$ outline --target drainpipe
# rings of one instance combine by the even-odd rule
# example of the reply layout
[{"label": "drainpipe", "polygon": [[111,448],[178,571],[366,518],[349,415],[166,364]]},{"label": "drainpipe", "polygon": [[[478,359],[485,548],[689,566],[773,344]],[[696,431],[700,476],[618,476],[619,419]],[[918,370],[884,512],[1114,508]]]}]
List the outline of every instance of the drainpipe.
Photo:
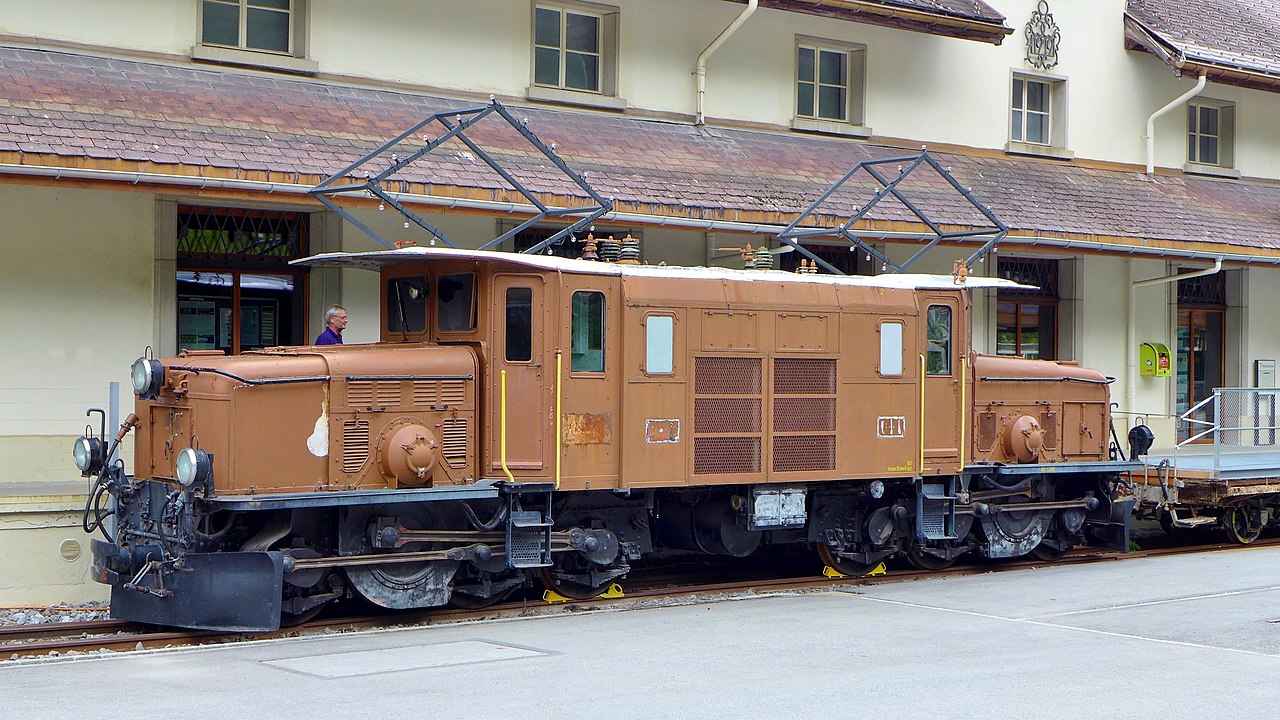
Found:
[{"label": "drainpipe", "polygon": [[758,0],[748,0],[748,5],[698,56],[695,72],[697,85],[696,106],[696,117],[695,124],[700,127],[704,125],[704,102],[706,79],[706,63],[709,58],[756,10],[758,6]]},{"label": "drainpipe", "polygon": [[1132,281],[1129,292],[1128,322],[1127,371],[1126,396],[1125,410],[1131,413],[1136,412],[1136,390],[1138,374],[1138,360],[1139,350],[1137,344],[1136,310],[1137,288],[1165,284],[1179,280],[1215,274],[1222,270],[1222,257],[1215,258],[1213,267],[1182,274],[1175,274],[1138,281]]},{"label": "drainpipe", "polygon": [[1169,103],[1155,112],[1148,118],[1146,128],[1146,154],[1147,158],[1146,171],[1148,178],[1154,178],[1154,149],[1155,145],[1154,132],[1154,123],[1157,118],[1169,112],[1199,94],[1206,87],[1207,75],[1202,73],[1199,77],[1195,86],[1190,90]]}]

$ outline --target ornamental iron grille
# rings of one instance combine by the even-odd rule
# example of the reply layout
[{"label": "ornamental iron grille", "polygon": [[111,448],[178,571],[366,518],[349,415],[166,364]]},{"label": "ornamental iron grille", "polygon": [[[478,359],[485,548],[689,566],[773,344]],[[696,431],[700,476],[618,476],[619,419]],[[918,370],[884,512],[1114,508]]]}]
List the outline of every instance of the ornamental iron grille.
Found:
[{"label": "ornamental iron grille", "polygon": [[1034,11],[1024,29],[1024,35],[1026,42],[1026,62],[1033,67],[1045,70],[1051,69],[1058,64],[1061,33],[1050,12],[1047,0],[1040,0],[1036,11]]},{"label": "ornamental iron grille", "polygon": [[[528,229],[550,219],[578,217],[576,221],[530,246],[524,253],[537,253],[591,226],[594,221],[611,210],[613,206],[586,183],[585,175],[574,171],[556,154],[554,144],[547,145],[530,130],[528,118],[518,119],[491,96],[489,104],[434,113],[310,189],[310,194],[373,239],[389,249],[397,246],[335,203],[334,198],[344,194],[378,198],[380,211],[388,205],[405,218],[404,229],[414,225],[430,234],[432,246],[438,240],[450,247],[460,247],[441,230],[404,205],[402,192],[392,189],[412,183],[430,184],[455,171],[469,173],[479,159],[499,177],[497,190],[515,191],[537,210],[536,214],[481,246],[481,250],[494,249]],[[494,114],[504,121],[590,200],[576,207],[553,208],[541,202],[529,185],[534,183],[564,195],[562,184],[554,184],[542,175],[534,157],[511,149],[507,164],[519,170],[509,170],[467,133]],[[418,134],[437,123],[444,131],[434,138]],[[475,132],[495,139],[501,128],[486,127]],[[528,177],[525,183],[516,176],[521,170]],[[429,159],[432,152],[442,148],[449,149]],[[422,159],[427,167],[410,168]]]},{"label": "ornamental iron grille", "polygon": [[1027,290],[1010,288],[999,288],[998,296],[1012,296],[1058,300],[1058,262],[1054,260],[1010,257],[1000,257],[998,263],[997,276],[1024,285],[1034,286],[1036,289]]},{"label": "ornamental iron grille", "polygon": [[[996,250],[998,243],[1009,233],[1009,228],[984,204],[954,178],[949,169],[942,166],[924,148],[918,155],[860,161],[830,187],[779,234],[778,239],[814,262],[828,272],[839,275],[847,274],[800,243],[821,238],[841,238],[853,245],[849,249],[864,253],[868,262],[873,258],[881,264],[882,271],[905,272],[918,260],[942,242],[961,242],[967,240],[983,240],[983,244],[963,262],[966,269]],[[907,195],[904,182],[923,165],[932,169],[945,185],[960,195],[970,208],[983,218],[989,226],[948,232],[920,206]],[[926,244],[903,262],[895,262],[869,242],[886,238],[890,233],[854,227],[882,201],[891,195],[929,229],[930,233],[920,233],[917,237]],[[813,223],[820,210],[861,171],[881,186],[871,199],[859,207],[848,220],[835,227],[802,227],[806,222]],[[897,165],[898,175],[892,179],[880,168],[887,165]]]},{"label": "ornamental iron grille", "polygon": [[[1179,306],[1193,306],[1209,308],[1225,308],[1227,304],[1224,274],[1220,272],[1212,275],[1207,275],[1177,280],[1177,302]],[[1195,270],[1187,269],[1187,273]]]},{"label": "ornamental iron grille", "polygon": [[277,264],[286,267],[288,261],[308,255],[308,213],[227,208],[212,208],[179,206],[177,221],[177,257],[181,260],[219,261],[223,263]]}]

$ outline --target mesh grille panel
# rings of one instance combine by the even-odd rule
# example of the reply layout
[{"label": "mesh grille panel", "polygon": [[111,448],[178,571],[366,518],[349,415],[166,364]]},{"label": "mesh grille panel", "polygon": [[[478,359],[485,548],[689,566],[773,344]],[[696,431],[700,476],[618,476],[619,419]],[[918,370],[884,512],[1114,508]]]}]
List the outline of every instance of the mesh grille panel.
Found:
[{"label": "mesh grille panel", "polygon": [[979,425],[978,430],[977,445],[979,449],[985,452],[991,450],[996,440],[996,414],[992,412],[984,412],[979,414]]},{"label": "mesh grille panel", "polygon": [[454,407],[463,405],[465,398],[465,380],[414,380],[413,385],[413,401],[415,406],[446,405]]},{"label": "mesh grille panel", "polygon": [[694,433],[755,433],[761,431],[761,398],[695,398]]},{"label": "mesh grille panel", "polygon": [[757,437],[695,437],[695,453],[694,474],[729,473],[754,473],[760,471],[761,439]]},{"label": "mesh grille panel", "polygon": [[779,394],[836,394],[836,360],[830,359],[777,358],[774,362],[774,393]]},{"label": "mesh grille panel", "polygon": [[695,367],[695,393],[703,395],[749,395],[761,393],[761,358],[741,358],[697,357]]},{"label": "mesh grille panel", "polygon": [[831,434],[817,436],[778,436],[774,438],[772,465],[774,472],[825,470],[835,469],[835,437]]},{"label": "mesh grille panel", "polygon": [[468,422],[466,418],[444,420],[442,424],[442,454],[451,467],[460,467],[466,463]]},{"label": "mesh grille panel", "polygon": [[774,402],[774,432],[829,432],[835,430],[835,398],[776,398]]},{"label": "mesh grille panel", "polygon": [[348,382],[348,404],[354,406],[385,406],[401,404],[401,382],[396,380],[353,380]]},{"label": "mesh grille panel", "polygon": [[357,473],[369,458],[370,429],[369,422],[364,420],[343,421],[342,448],[342,468],[344,473]]},{"label": "mesh grille panel", "polygon": [[1047,448],[1057,448],[1058,444],[1057,435],[1057,413],[1050,411],[1043,411],[1040,417],[1040,424],[1044,433],[1043,446]]}]

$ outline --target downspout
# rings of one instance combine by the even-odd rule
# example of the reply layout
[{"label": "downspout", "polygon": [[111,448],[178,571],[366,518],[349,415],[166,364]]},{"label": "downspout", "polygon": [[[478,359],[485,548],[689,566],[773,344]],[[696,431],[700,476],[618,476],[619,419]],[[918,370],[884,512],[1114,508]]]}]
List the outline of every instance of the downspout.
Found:
[{"label": "downspout", "polygon": [[1138,281],[1132,281],[1129,289],[1128,328],[1126,400],[1125,409],[1131,413],[1136,412],[1136,390],[1138,374],[1138,360],[1139,350],[1137,344],[1136,312],[1137,288],[1160,284],[1164,284],[1180,280],[1215,274],[1222,270],[1222,258],[1215,258],[1214,267],[1183,274],[1175,274]]},{"label": "downspout", "polygon": [[1148,178],[1154,178],[1154,150],[1155,146],[1154,125],[1156,119],[1174,109],[1200,93],[1206,85],[1207,79],[1207,74],[1201,73],[1195,86],[1191,89],[1155,112],[1148,118],[1146,126],[1146,171]]},{"label": "downspout", "polygon": [[748,0],[748,5],[698,56],[695,72],[697,85],[696,106],[696,117],[695,124],[700,127],[704,125],[704,101],[706,81],[706,63],[709,58],[756,10],[758,6],[758,0]]}]

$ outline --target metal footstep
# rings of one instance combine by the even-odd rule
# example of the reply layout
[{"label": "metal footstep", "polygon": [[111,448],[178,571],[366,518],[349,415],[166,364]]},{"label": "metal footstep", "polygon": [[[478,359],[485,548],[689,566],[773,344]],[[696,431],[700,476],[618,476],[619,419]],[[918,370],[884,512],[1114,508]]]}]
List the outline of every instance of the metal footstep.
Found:
[{"label": "metal footstep", "polygon": [[511,510],[509,516],[506,541],[508,567],[514,569],[547,567],[552,565],[551,552],[551,523],[545,519],[543,513],[537,510]]}]

